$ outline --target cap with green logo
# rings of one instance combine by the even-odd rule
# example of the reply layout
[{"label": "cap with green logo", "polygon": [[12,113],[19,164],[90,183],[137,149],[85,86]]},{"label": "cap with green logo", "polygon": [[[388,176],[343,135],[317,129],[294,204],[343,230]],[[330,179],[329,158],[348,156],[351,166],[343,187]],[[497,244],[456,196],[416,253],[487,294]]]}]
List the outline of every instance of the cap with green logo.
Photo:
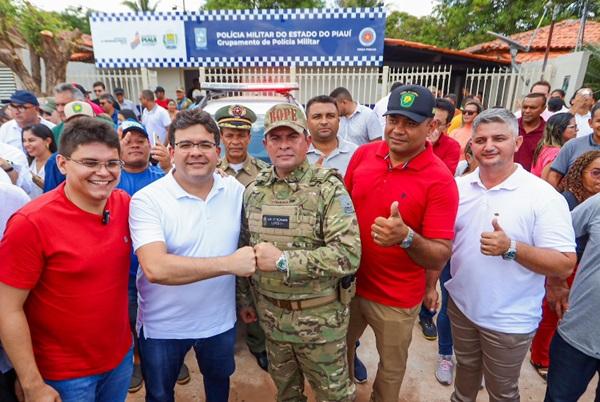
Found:
[{"label": "cap with green logo", "polygon": [[418,123],[420,123],[426,119],[434,116],[435,98],[431,92],[427,88],[417,85],[405,85],[397,88],[390,93],[387,110],[383,115],[402,115]]},{"label": "cap with green logo", "polygon": [[84,116],[93,117],[95,116],[92,108],[87,102],[83,101],[74,101],[66,104],[64,108],[65,122],[74,117],[79,116]]},{"label": "cap with green logo", "polygon": [[251,129],[252,125],[256,120],[256,115],[252,110],[244,106],[237,104],[225,106],[218,109],[215,114],[215,119],[219,127],[224,128]]},{"label": "cap with green logo", "polygon": [[265,135],[272,130],[279,127],[289,127],[300,134],[304,134],[307,130],[307,123],[305,115],[302,109],[292,104],[286,103],[278,104],[272,107],[266,112],[264,125],[265,129]]}]

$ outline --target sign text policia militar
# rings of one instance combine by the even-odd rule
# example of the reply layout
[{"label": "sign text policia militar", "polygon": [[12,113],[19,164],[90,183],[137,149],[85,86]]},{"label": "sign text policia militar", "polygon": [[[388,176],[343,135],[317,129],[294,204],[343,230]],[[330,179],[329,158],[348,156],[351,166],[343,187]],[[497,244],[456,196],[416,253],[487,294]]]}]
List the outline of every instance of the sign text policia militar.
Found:
[{"label": "sign text policia militar", "polygon": [[96,65],[100,68],[148,67],[153,68],[184,67],[241,67],[290,65],[303,66],[382,66],[385,20],[385,13],[382,8],[364,9],[340,9],[237,10],[161,13],[131,13],[115,14],[93,13],[90,18]]},{"label": "sign text policia militar", "polygon": [[216,32],[217,44],[221,46],[247,46],[251,45],[255,46],[264,45],[318,45],[321,38],[350,38],[352,35],[352,29],[344,30],[295,31],[241,31]]}]

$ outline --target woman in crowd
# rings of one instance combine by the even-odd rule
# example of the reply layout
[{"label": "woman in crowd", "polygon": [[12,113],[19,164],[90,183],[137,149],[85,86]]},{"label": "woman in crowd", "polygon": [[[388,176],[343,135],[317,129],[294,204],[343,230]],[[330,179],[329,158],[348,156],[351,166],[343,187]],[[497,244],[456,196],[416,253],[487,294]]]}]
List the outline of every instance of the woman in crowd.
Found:
[{"label": "woman in crowd", "polygon": [[461,160],[465,159],[464,158],[464,154],[465,148],[467,144],[471,138],[472,132],[472,124],[474,120],[477,116],[482,110],[481,104],[476,101],[472,99],[465,103],[463,107],[463,111],[462,115],[463,123],[461,127],[455,130],[450,133],[450,137],[458,141],[461,147]]},{"label": "woman in crowd", "polygon": [[173,121],[178,112],[177,108],[177,104],[175,100],[170,100],[167,106],[168,106],[167,109],[172,122]]},{"label": "woman in crowd", "polygon": [[[542,317],[531,347],[531,363],[542,378],[546,379],[549,365],[549,346],[558,324],[558,317],[553,307],[559,294],[563,295],[565,299],[575,276],[575,271],[567,280],[560,284],[547,285],[547,297],[543,300],[542,311]],[[600,192],[600,151],[590,151],[577,158],[563,179],[562,184],[565,190],[563,194],[571,210],[590,197]],[[587,241],[586,237],[576,238],[577,248],[576,247],[578,262],[581,257]]]},{"label": "woman in crowd", "polygon": [[132,120],[138,122],[140,122],[139,121],[133,110],[127,109],[120,109],[118,115],[119,124],[126,120]]},{"label": "woman in crowd", "polygon": [[30,164],[29,169],[32,175],[32,180],[35,185],[30,195],[32,199],[37,197],[43,193],[45,169],[46,162],[51,155],[58,150],[52,131],[46,126],[42,124],[26,127],[23,131],[23,146],[27,154]]},{"label": "woman in crowd", "polygon": [[552,163],[557,156],[562,146],[570,139],[575,138],[578,130],[575,118],[571,113],[557,113],[549,118],[546,124],[544,135],[538,144],[533,156],[533,160],[531,168],[531,173],[546,180]]}]

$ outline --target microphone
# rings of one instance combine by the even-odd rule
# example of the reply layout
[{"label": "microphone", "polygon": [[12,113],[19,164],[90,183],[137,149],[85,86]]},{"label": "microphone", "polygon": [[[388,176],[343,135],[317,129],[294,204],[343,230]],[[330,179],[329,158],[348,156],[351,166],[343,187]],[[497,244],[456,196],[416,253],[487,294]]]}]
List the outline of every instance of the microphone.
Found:
[{"label": "microphone", "polygon": [[104,210],[102,216],[102,223],[103,225],[107,225],[109,223],[110,219],[110,211],[108,210]]}]

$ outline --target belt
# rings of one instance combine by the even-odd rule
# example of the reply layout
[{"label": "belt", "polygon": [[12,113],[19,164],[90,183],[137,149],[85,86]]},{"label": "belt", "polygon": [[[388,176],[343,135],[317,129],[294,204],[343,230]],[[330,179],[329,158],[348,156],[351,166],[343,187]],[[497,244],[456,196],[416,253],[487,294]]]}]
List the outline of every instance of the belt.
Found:
[{"label": "belt", "polygon": [[308,299],[298,300],[285,300],[275,299],[264,295],[260,295],[272,304],[282,309],[295,311],[298,310],[302,310],[319,307],[333,302],[339,299],[336,293],[332,295]]}]

